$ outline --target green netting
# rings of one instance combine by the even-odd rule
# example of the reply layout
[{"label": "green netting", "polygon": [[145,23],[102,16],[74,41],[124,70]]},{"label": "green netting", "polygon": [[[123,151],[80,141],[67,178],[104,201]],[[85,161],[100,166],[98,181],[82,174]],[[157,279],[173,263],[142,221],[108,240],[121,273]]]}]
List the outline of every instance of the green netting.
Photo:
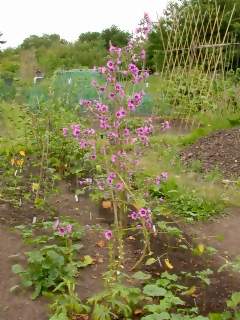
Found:
[{"label": "green netting", "polygon": [[[34,110],[37,110],[41,104],[50,101],[50,99],[54,99],[55,104],[57,102],[67,108],[74,108],[79,104],[79,99],[96,99],[98,96],[96,90],[91,83],[94,78],[99,83],[104,82],[103,77],[97,72],[93,70],[86,69],[84,70],[80,70],[58,71],[56,72],[50,82],[50,84],[47,80],[43,80],[43,81],[34,85],[25,92],[25,98],[29,107]],[[148,115],[152,114],[154,105],[153,100],[151,96],[147,94],[144,97],[142,105],[135,111],[139,115]]]},{"label": "green netting", "polygon": [[152,115],[154,112],[154,102],[152,96],[148,94],[145,94],[143,100],[142,104],[136,109],[136,114],[139,115],[146,115],[144,116]]},{"label": "green netting", "polygon": [[28,106],[33,110],[37,110],[42,103],[46,103],[51,100],[58,103],[63,105],[67,108],[74,108],[78,104],[80,99],[95,99],[97,96],[96,90],[92,87],[91,82],[93,79],[97,79],[100,83],[102,77],[96,72],[92,70],[70,70],[68,71],[57,71],[54,75],[50,81],[44,80],[34,85],[27,89],[24,93],[24,98]]},{"label": "green netting", "polygon": [[64,99],[67,103],[69,105],[78,103],[80,99],[93,99],[97,98],[97,93],[95,89],[91,84],[92,80],[96,79],[100,84],[103,80],[100,74],[95,71],[91,70],[71,70],[67,71],[57,72],[54,77],[53,84],[54,91],[56,96]]}]

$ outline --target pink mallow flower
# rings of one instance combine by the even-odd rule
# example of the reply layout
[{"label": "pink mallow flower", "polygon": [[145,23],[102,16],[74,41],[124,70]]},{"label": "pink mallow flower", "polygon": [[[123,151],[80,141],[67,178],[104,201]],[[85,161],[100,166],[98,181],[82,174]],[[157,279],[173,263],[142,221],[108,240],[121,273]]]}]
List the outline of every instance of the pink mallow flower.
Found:
[{"label": "pink mallow flower", "polygon": [[83,140],[82,139],[79,143],[80,148],[83,149],[87,148],[88,146],[88,145],[87,141]]},{"label": "pink mallow flower", "polygon": [[115,68],[114,63],[112,60],[110,60],[107,62],[107,66],[110,71],[114,71]]},{"label": "pink mallow flower", "polygon": [[114,153],[111,157],[111,160],[114,164],[116,162],[117,158],[117,157]]},{"label": "pink mallow flower", "polygon": [[112,172],[108,175],[107,180],[107,182],[110,184],[112,184],[114,179],[116,178],[116,174],[113,172]]},{"label": "pink mallow flower", "polygon": [[115,114],[118,119],[121,119],[125,117],[126,116],[126,112],[124,108],[120,108]]},{"label": "pink mallow flower", "polygon": [[132,63],[128,65],[128,69],[133,75],[137,75],[139,71],[138,67],[136,65]]},{"label": "pink mallow flower", "polygon": [[60,224],[57,228],[58,233],[60,236],[64,236],[71,233],[73,228],[71,224],[66,225],[68,226],[60,226]]},{"label": "pink mallow flower", "polygon": [[109,241],[112,237],[113,235],[112,231],[110,230],[106,230],[105,232],[104,230],[104,235],[105,239]]},{"label": "pink mallow flower", "polygon": [[124,188],[124,184],[122,182],[118,182],[116,185],[116,188],[118,191],[122,191]]},{"label": "pink mallow flower", "polygon": [[142,218],[144,218],[148,216],[148,212],[147,209],[143,208],[141,208],[138,213],[140,214],[138,215]]},{"label": "pink mallow flower", "polygon": [[62,131],[64,137],[66,137],[68,133],[68,128],[63,128]]},{"label": "pink mallow flower", "polygon": [[129,215],[132,220],[137,220],[139,218],[139,214],[137,212],[133,211],[132,211],[130,215]]},{"label": "pink mallow flower", "polygon": [[166,181],[168,178],[168,172],[162,172],[159,177],[158,175],[155,180],[156,184],[159,185],[162,181]]},{"label": "pink mallow flower", "polygon": [[128,102],[128,109],[131,111],[135,111],[136,107],[135,101],[133,99],[129,99]]},{"label": "pink mallow flower", "polygon": [[162,172],[161,175],[162,180],[166,181],[168,178],[168,172]]},{"label": "pink mallow flower", "polygon": [[79,137],[80,133],[80,126],[78,125],[73,125],[72,128],[72,133],[75,138],[78,137]]},{"label": "pink mallow flower", "polygon": [[66,227],[66,231],[68,234],[72,232],[72,228],[73,228],[71,224],[68,224]]},{"label": "pink mallow flower", "polygon": [[164,121],[161,126],[162,128],[162,130],[167,130],[171,128],[170,122],[168,121]]},{"label": "pink mallow flower", "polygon": [[125,137],[129,137],[130,136],[130,132],[129,128],[125,128],[124,131],[124,135]]},{"label": "pink mallow flower", "polygon": [[116,91],[118,92],[122,90],[122,87],[120,83],[116,83],[115,88]]},{"label": "pink mallow flower", "polygon": [[94,153],[90,155],[90,160],[96,160],[96,154]]},{"label": "pink mallow flower", "polygon": [[65,227],[58,227],[58,234],[61,236],[65,236],[66,232],[66,231]]}]

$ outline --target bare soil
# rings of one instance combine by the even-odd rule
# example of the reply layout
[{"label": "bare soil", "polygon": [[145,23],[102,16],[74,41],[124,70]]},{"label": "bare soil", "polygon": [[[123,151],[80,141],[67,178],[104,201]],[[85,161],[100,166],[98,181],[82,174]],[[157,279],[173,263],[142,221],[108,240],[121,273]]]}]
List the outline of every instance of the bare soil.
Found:
[{"label": "bare soil", "polygon": [[210,220],[206,222],[200,222],[192,224],[188,224],[183,227],[190,236],[196,241],[204,243],[217,249],[219,254],[226,259],[233,259],[240,255],[240,236],[238,231],[240,226],[240,208],[232,208],[227,210],[226,214],[213,220]]},{"label": "bare soil", "polygon": [[189,165],[193,160],[200,160],[202,165],[203,172],[208,172],[214,169],[220,170],[226,178],[235,178],[240,176],[240,128],[221,130],[207,136],[199,139],[197,142],[183,150],[181,154],[181,158],[185,164]]},{"label": "bare soil", "polygon": [[[80,297],[84,299],[100,291],[103,287],[102,275],[107,270],[108,260],[106,243],[103,242],[102,232],[95,231],[92,227],[98,225],[103,229],[108,228],[112,221],[111,213],[100,209],[86,197],[79,197],[79,202],[75,200],[70,184],[62,183],[60,187],[60,192],[49,199],[50,206],[54,209],[51,214],[28,206],[18,209],[6,204],[0,204],[0,215],[1,219],[0,232],[1,237],[0,248],[0,294],[1,298],[0,305],[0,320],[7,320],[17,319],[22,320],[48,320],[48,313],[46,302],[42,299],[38,299],[34,302],[30,300],[29,294],[19,289],[15,293],[8,290],[18,282],[18,278],[11,272],[11,265],[19,261],[24,261],[24,252],[27,248],[22,243],[19,235],[10,231],[9,227],[24,223],[31,223],[33,218],[48,220],[52,217],[70,216],[77,220],[80,224],[86,227],[86,234],[82,241],[84,246],[80,253],[82,255],[91,255],[95,262],[91,267],[81,269],[77,281],[77,290]],[[142,266],[142,270],[147,270],[155,276],[166,270],[170,271],[163,260],[167,257],[173,266],[172,272],[180,274],[181,271],[190,272],[210,268],[215,272],[211,277],[211,285],[203,288],[203,284],[194,280],[185,279],[186,286],[196,285],[196,291],[194,296],[186,298],[186,302],[190,305],[199,307],[202,313],[206,314],[210,311],[220,311],[226,308],[225,302],[232,292],[239,290],[240,284],[239,276],[228,272],[218,273],[217,269],[222,264],[217,256],[193,256],[190,251],[179,247],[179,243],[173,238],[169,238],[162,235],[152,238],[152,249],[155,256],[159,257],[159,261],[150,267]],[[239,253],[240,233],[238,232],[240,221],[240,212],[237,211],[227,217],[221,217],[217,220],[207,224],[197,224],[186,229],[185,239],[181,240],[183,244],[192,241],[192,237],[199,243],[204,242],[209,245],[216,246],[222,254],[226,251],[233,256]],[[125,244],[126,248],[125,271],[129,271],[141,253],[142,246],[140,234],[137,232],[126,238]],[[223,232],[225,240],[219,243],[216,237]]]},{"label": "bare soil", "polygon": [[24,261],[24,257],[23,254],[26,249],[21,240],[19,235],[10,231],[7,227],[0,226],[0,278],[0,320],[47,320],[47,304],[42,297],[36,301],[32,301],[28,292],[24,292],[21,290],[15,290],[14,292],[10,292],[10,288],[14,286],[18,283],[18,278],[11,270],[11,266],[19,261]]}]

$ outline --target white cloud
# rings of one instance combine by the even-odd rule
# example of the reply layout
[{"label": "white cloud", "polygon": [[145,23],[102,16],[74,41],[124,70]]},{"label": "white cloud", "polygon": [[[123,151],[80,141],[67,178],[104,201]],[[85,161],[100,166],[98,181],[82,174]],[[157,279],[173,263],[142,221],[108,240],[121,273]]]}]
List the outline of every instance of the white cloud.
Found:
[{"label": "white cloud", "polygon": [[46,33],[57,33],[62,37],[70,41],[76,40],[80,33],[88,31],[100,31],[114,24],[125,30],[133,31],[141,18],[144,12],[148,12],[153,20],[156,20],[166,6],[168,0],[74,0],[3,0],[1,3],[0,30],[4,35],[4,39],[8,41],[5,47],[20,45],[25,38],[32,34],[40,35]]}]

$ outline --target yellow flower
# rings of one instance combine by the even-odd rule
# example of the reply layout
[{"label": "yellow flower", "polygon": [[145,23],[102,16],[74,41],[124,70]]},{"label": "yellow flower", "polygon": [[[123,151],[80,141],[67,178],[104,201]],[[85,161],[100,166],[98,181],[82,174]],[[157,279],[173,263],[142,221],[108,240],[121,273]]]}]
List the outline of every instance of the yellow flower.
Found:
[{"label": "yellow flower", "polygon": [[169,269],[173,269],[173,265],[170,263],[169,259],[166,259],[164,260],[166,265]]},{"label": "yellow flower", "polygon": [[23,166],[24,160],[22,159],[20,160],[16,160],[16,162],[17,166],[22,167]]},{"label": "yellow flower", "polygon": [[25,157],[26,154],[24,150],[22,150],[18,153],[23,157]]}]

